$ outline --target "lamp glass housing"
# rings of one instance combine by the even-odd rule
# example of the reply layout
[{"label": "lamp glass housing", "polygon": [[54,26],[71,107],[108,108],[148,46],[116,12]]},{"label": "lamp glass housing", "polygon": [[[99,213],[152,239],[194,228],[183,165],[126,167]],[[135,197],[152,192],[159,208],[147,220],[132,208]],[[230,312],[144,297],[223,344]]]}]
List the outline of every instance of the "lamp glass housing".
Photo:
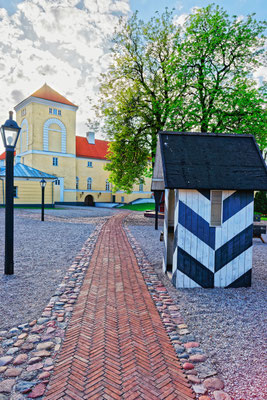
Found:
[{"label": "lamp glass housing", "polygon": [[10,146],[15,147],[17,140],[18,135],[18,131],[19,130],[10,128],[4,127],[6,128],[2,128],[4,132],[3,136],[4,136],[5,139],[4,142],[5,147]]},{"label": "lamp glass housing", "polygon": [[46,184],[46,182],[43,178],[40,182],[41,187],[44,188],[45,188]]},{"label": "lamp glass housing", "polygon": [[5,148],[10,147],[11,147],[15,148],[19,135],[21,129],[16,122],[12,118],[13,113],[11,112],[10,111],[9,119],[2,125],[1,129],[1,133],[4,145]]}]

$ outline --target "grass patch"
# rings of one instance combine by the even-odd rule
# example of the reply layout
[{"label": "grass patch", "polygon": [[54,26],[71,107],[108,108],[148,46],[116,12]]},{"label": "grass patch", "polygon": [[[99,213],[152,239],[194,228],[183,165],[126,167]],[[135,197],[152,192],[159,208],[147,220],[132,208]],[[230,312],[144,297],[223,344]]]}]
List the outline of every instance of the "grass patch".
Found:
[{"label": "grass patch", "polygon": [[125,205],[121,207],[118,208],[122,209],[127,209],[137,211],[155,210],[155,203],[142,203],[138,204],[131,204]]},{"label": "grass patch", "polygon": [[263,221],[267,221],[267,215],[266,214],[262,214],[258,212],[256,212],[255,211],[254,216],[260,216],[262,222]]}]

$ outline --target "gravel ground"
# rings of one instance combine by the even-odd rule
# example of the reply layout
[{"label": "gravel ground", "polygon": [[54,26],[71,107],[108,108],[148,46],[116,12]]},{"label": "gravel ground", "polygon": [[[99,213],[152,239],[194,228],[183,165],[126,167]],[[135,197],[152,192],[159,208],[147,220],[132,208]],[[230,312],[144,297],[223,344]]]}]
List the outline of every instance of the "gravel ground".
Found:
[{"label": "gravel ground", "polygon": [[[160,229],[155,231],[152,223],[143,217],[141,213],[134,213],[125,220],[131,232],[139,242],[143,250],[159,275],[172,297],[178,304],[187,324],[197,340],[201,342],[201,347],[209,357],[206,365],[215,368],[225,383],[225,391],[231,395],[234,400],[267,400],[266,344],[267,335],[266,328],[266,318],[267,314],[266,307],[266,276],[267,244],[263,244],[259,239],[254,239],[253,254],[253,279],[251,288],[225,289],[175,289],[166,276],[162,274],[161,269],[163,253],[163,243],[159,241]],[[267,243],[267,235],[265,237]]]},{"label": "gravel ground", "polygon": [[[106,208],[74,206],[57,206],[59,207],[45,209],[45,220],[53,217],[57,219],[65,219],[71,221],[73,218],[86,221],[89,218],[93,218],[106,217],[111,216],[119,211],[119,209],[114,208]],[[22,215],[26,214],[28,217],[32,217],[40,220],[41,210],[39,209],[31,208],[29,209],[16,208],[14,213],[18,215]]]},{"label": "gravel ground", "polygon": [[[14,234],[14,275],[8,276],[0,272],[0,330],[5,329],[28,322],[38,316],[46,305],[64,276],[66,271],[70,266],[73,260],[82,247],[84,243],[93,231],[97,223],[101,223],[109,216],[113,214],[116,210],[92,208],[70,208],[45,210],[45,222],[40,222],[40,210],[15,209]],[[1,270],[4,271],[4,209],[0,209],[0,262]]]}]

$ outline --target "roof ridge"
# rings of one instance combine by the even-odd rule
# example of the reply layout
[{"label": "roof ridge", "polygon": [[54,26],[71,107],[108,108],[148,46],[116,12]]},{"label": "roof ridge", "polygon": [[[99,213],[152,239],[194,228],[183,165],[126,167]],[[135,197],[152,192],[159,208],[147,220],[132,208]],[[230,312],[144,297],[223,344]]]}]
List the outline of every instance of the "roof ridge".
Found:
[{"label": "roof ridge", "polygon": [[30,97],[34,97],[41,98],[47,100],[53,101],[77,107],[74,103],[70,102],[68,99],[52,88],[46,83],[44,83],[44,85],[29,96]]}]

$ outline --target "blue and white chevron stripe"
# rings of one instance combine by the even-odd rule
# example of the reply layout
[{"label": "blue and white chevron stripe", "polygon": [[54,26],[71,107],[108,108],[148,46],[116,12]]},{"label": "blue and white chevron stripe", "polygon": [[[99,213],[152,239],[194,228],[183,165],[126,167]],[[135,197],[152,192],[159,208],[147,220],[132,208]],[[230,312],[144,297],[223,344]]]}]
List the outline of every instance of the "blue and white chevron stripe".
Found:
[{"label": "blue and white chevron stripe", "polygon": [[222,227],[210,227],[211,204],[210,199],[210,191],[184,190],[179,190],[179,198],[176,203],[174,248],[173,277],[174,286],[181,288],[202,287],[206,288],[219,287],[229,287],[250,286],[251,282],[252,254],[253,220],[253,191],[223,191],[223,214]]}]

